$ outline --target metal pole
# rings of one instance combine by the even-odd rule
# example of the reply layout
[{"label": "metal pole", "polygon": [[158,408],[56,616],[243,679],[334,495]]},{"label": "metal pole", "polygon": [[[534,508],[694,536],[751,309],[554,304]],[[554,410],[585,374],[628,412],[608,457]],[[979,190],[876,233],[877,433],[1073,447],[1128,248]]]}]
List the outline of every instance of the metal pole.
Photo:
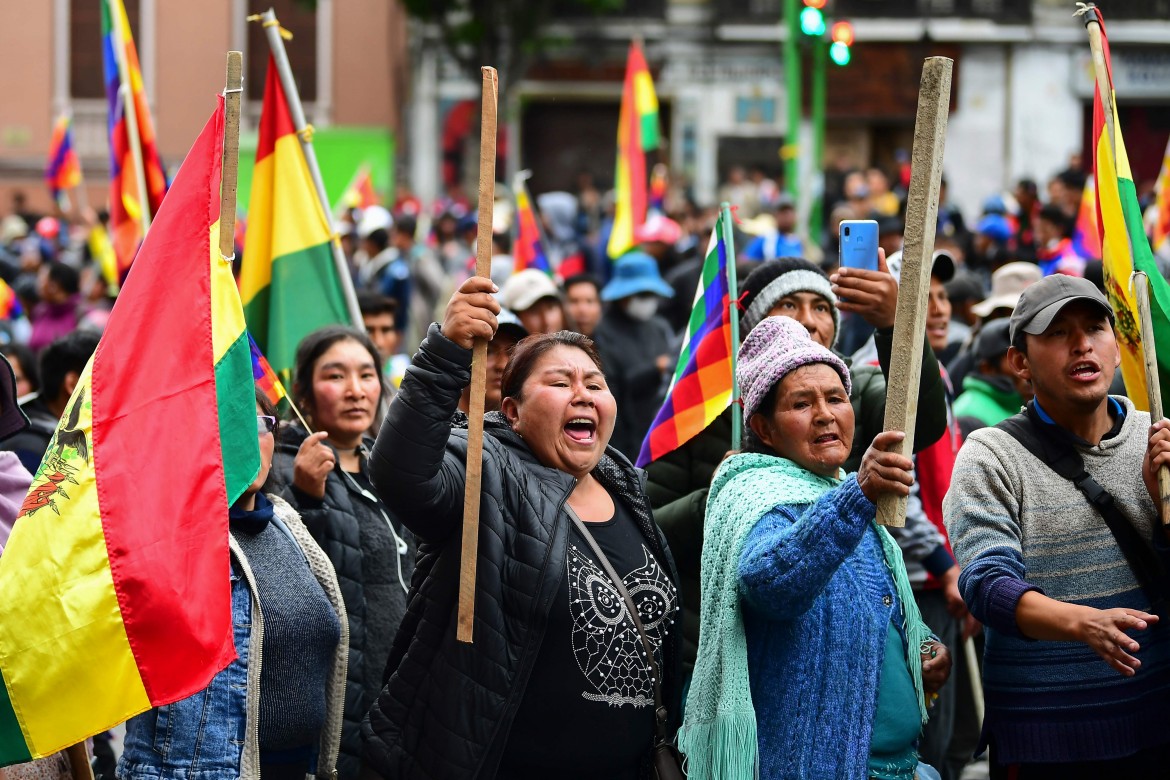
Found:
[{"label": "metal pole", "polygon": [[298,90],[292,75],[279,24],[273,9],[269,8],[262,16],[262,24],[270,46],[290,112],[317,194],[322,211],[331,235],[331,245],[335,266],[353,325],[359,329],[365,329],[347,263],[338,240],[331,210],[312,142]]},{"label": "metal pole", "polygon": [[739,389],[737,373],[737,360],[740,343],[737,274],[733,222],[729,203],[725,202],[721,204],[720,220],[727,254],[727,273],[730,299],[729,304],[730,308],[732,395],[732,429],[731,450],[740,450],[743,425],[742,415],[743,408],[739,401]]},{"label": "metal pole", "polygon": [[826,93],[828,41],[823,36],[813,40],[813,63],[811,93],[811,105],[813,132],[811,161],[814,177],[819,177],[821,187],[812,187],[809,232],[815,243],[820,244],[824,230],[823,217],[824,193],[824,150],[826,115]]},{"label": "metal pole", "polygon": [[787,103],[787,127],[784,147],[782,151],[785,167],[785,190],[795,198],[798,190],[798,156],[801,110],[801,73],[799,44],[801,32],[799,26],[799,0],[784,0],[784,22],[787,33],[783,51],[784,59]]}]

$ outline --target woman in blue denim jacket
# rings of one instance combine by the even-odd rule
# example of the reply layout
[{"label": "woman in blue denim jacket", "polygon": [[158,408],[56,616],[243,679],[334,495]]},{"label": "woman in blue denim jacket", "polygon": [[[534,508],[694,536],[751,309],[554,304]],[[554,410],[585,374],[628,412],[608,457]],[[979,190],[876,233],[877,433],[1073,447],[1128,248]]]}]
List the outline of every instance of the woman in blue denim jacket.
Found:
[{"label": "woman in blue denim jacket", "polygon": [[270,469],[274,447],[275,413],[268,400],[257,392],[257,422],[262,464],[256,480],[230,510],[231,592],[236,660],[214,677],[207,688],[182,701],[150,710],[128,721],[125,748],[116,773],[123,780],[231,780],[264,776],[265,780],[303,780],[308,775],[333,778],[339,749],[348,652],[348,624],[341,594],[332,565],[305,528],[295,510],[280,498],[260,493]]}]

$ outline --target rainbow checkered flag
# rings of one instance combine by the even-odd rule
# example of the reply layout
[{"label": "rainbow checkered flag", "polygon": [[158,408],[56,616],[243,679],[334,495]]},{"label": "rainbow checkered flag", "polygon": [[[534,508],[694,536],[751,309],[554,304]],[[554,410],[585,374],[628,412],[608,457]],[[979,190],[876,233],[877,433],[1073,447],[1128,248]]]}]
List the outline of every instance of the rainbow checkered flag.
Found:
[{"label": "rainbow checkered flag", "polygon": [[734,282],[734,258],[728,220],[724,215],[717,223],[712,233],[687,330],[680,352],[673,380],[662,405],[643,443],[637,462],[637,467],[643,467],[693,438],[728,408],[736,394],[734,376],[735,352],[738,348],[737,323],[733,319],[731,287]]}]

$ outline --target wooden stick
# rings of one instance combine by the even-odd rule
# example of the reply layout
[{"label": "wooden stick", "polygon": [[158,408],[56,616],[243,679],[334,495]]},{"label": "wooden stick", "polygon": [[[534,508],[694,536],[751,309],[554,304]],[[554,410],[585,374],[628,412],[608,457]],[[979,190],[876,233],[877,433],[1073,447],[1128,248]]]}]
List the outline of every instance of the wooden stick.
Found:
[{"label": "wooden stick", "polygon": [[65,752],[70,764],[71,775],[74,780],[95,780],[86,743],[83,741],[65,748]]},{"label": "wooden stick", "polygon": [[[921,78],[912,154],[912,169],[906,213],[904,244],[893,341],[894,345],[888,384],[884,428],[906,432],[904,440],[890,450],[910,457],[914,437],[934,246],[946,127],[948,118],[953,60],[943,57],[932,57],[925,60]],[[877,523],[901,528],[905,523],[907,498],[884,493],[877,504]]]},{"label": "wooden stick", "polygon": [[225,105],[224,139],[221,175],[221,199],[219,219],[219,250],[223,259],[234,258],[235,245],[234,240],[236,217],[239,144],[239,132],[241,109],[242,81],[242,53],[230,50],[227,54],[226,77],[224,93]]},{"label": "wooden stick", "polygon": [[985,713],[985,706],[981,672],[973,638],[969,637],[963,641],[965,658],[967,667],[973,702],[980,727],[982,727]]},{"label": "wooden stick", "polygon": [[[1136,298],[1146,382],[1149,411],[1152,420],[1156,422],[1164,417],[1160,384],[1160,378],[1153,325],[1150,311],[1149,282],[1146,273],[1138,271],[1133,274],[1133,284]],[[1158,469],[1157,475],[1160,497],[1159,513],[1164,525],[1170,525],[1170,469],[1164,466]]]},{"label": "wooden stick", "polygon": [[[473,640],[474,610],[478,547],[483,431],[486,379],[487,341],[477,339],[474,345],[472,362],[461,563],[457,620],[457,640],[470,644]],[[490,278],[492,224],[495,186],[498,81],[496,69],[489,67],[482,67],[482,103],[476,276]]]}]

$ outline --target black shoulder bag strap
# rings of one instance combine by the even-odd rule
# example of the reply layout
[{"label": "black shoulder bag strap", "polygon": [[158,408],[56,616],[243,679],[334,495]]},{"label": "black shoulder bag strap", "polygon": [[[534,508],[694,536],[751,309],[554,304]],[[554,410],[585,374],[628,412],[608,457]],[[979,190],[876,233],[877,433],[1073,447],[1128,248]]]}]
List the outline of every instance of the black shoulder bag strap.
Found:
[{"label": "black shoulder bag strap", "polygon": [[1100,514],[1109,528],[1143,592],[1156,612],[1164,613],[1167,606],[1167,573],[1154,550],[1117,506],[1111,493],[1098,483],[1086,470],[1083,459],[1071,443],[1061,442],[1042,434],[1032,416],[1030,405],[1028,411],[1020,413],[999,423],[995,427],[1006,432],[1061,477],[1073,483]]},{"label": "black shoulder bag strap", "polygon": [[565,503],[565,509],[583,538],[623,599],[627,610],[638,632],[650,669],[654,691],[655,717],[654,765],[657,778],[661,780],[681,780],[686,777],[681,767],[681,756],[667,738],[668,713],[662,695],[661,671],[654,654],[654,648],[639,617],[638,609],[620,577],[584,523],[569,505]]}]

